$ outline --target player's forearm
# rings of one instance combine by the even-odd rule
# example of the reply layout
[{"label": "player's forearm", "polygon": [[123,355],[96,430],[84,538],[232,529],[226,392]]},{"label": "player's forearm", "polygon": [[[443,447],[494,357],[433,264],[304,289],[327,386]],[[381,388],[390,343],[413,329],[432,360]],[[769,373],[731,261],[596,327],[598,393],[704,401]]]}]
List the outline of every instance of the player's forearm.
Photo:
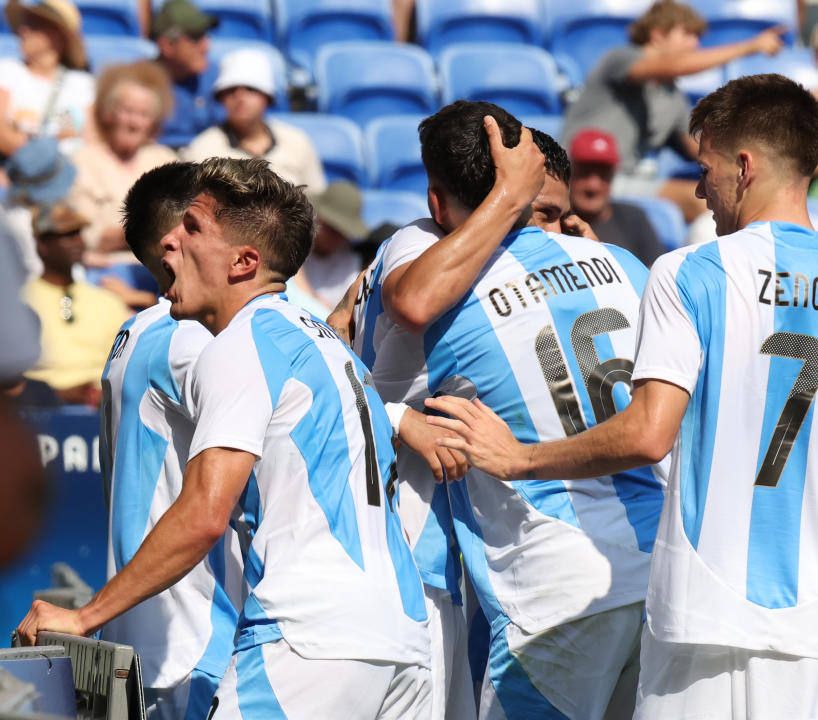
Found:
[{"label": "player's forearm", "polygon": [[668,54],[646,58],[637,62],[631,69],[628,75],[629,79],[636,82],[646,82],[650,80],[671,80],[675,78],[702,72],[758,51],[757,43],[754,37],[744,41],[707,48],[703,48],[680,53]]},{"label": "player's forearm", "polygon": [[350,346],[354,337],[353,316],[353,309],[366,269],[364,269],[359,274],[355,280],[350,286],[331,314],[327,318],[327,324]]}]

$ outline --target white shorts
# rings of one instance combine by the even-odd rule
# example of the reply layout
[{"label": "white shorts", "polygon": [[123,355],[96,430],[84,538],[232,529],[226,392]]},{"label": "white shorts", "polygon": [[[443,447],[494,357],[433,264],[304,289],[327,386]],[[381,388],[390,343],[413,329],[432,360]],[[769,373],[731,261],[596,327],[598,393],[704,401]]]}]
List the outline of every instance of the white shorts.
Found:
[{"label": "white shorts", "polygon": [[144,688],[144,695],[147,720],[198,720],[205,717],[211,704],[215,692],[220,682],[220,678],[198,670],[193,670],[178,684],[170,688]]},{"label": "white shorts", "polygon": [[371,661],[306,659],[298,655],[283,639],[235,652],[216,693],[208,720],[318,720],[429,720],[431,709],[430,671],[420,666]]},{"label": "white shorts", "polygon": [[634,706],[639,665],[639,648],[644,602],[599,613],[529,636],[511,622],[492,637],[487,671],[483,683],[479,712],[480,720],[514,720],[518,718],[568,718],[572,720],[630,720]]},{"label": "white shorts", "polygon": [[455,605],[448,591],[424,585],[429,626],[431,651],[432,705],[430,720],[476,720],[476,711],[467,650],[467,629],[462,606]]},{"label": "white shorts", "polygon": [[645,628],[642,639],[641,666],[635,720],[683,720],[815,720],[818,716],[818,659],[797,657],[780,654],[719,646],[692,645],[659,641]]}]

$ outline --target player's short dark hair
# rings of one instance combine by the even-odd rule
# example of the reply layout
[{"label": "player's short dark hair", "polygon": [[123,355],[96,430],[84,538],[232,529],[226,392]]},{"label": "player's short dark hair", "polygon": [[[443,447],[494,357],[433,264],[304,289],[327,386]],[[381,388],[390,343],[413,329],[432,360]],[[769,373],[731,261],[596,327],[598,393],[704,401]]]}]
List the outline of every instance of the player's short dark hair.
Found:
[{"label": "player's short dark hair", "polygon": [[533,128],[529,128],[532,134],[532,139],[544,156],[546,171],[567,185],[569,183],[571,175],[571,164],[566,151],[553,137],[540,130]]},{"label": "player's short dark hair", "polygon": [[310,252],[317,227],[315,212],[302,188],[284,180],[271,170],[267,161],[261,158],[245,159],[218,158],[212,157],[199,164],[194,182],[200,191],[214,198],[217,204],[215,215],[218,222],[233,233],[233,241],[240,244],[250,244],[258,249],[267,268],[288,278],[296,273]]},{"label": "player's short dark hair", "polygon": [[737,150],[743,143],[754,142],[769,148],[779,158],[789,160],[801,175],[807,177],[812,175],[818,163],[818,100],[801,85],[779,74],[759,74],[734,79],[700,100],[690,113],[689,130],[694,139],[706,134],[714,145],[725,150]]},{"label": "player's short dark hair", "polygon": [[198,192],[194,184],[196,165],[190,162],[173,162],[152,169],[141,176],[128,191],[121,210],[125,239],[137,259],[144,262],[146,248],[159,242],[163,236],[179,223],[184,212]]},{"label": "player's short dark hair", "polygon": [[423,164],[429,176],[441,183],[445,190],[455,197],[466,207],[473,210],[485,199],[495,182],[495,168],[491,155],[488,137],[483,124],[483,116],[490,115],[496,119],[506,148],[518,145],[522,125],[516,118],[495,104],[484,102],[473,102],[458,100],[422,121],[419,126],[419,131]]}]

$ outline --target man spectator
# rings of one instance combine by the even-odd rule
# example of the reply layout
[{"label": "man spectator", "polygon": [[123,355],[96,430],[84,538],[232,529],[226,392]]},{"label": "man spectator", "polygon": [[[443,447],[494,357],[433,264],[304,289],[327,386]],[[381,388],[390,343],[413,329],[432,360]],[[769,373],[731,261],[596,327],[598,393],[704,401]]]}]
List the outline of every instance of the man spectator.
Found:
[{"label": "man spectator", "polygon": [[657,257],[665,251],[644,211],[631,204],[611,201],[611,185],[619,160],[615,137],[601,130],[588,128],[578,132],[571,141],[570,150],[571,169],[570,200],[574,212],[587,222],[601,241],[614,244],[627,249],[649,267]]},{"label": "man spectator", "polygon": [[174,100],[174,112],[164,123],[160,143],[174,147],[185,145],[198,133],[218,123],[221,118],[220,108],[212,99],[210,93],[214,78],[207,56],[209,45],[208,32],[218,24],[218,19],[202,12],[189,0],[167,0],[153,17],[151,35],[157,44],[159,51],[158,61],[168,73],[172,81]]},{"label": "man spectator", "polygon": [[38,254],[43,264],[43,273],[24,288],[24,298],[39,317],[42,329],[41,341],[42,353],[37,363],[25,373],[27,377],[45,382],[52,387],[65,402],[97,405],[100,399],[100,378],[110,346],[120,326],[129,315],[128,309],[120,299],[112,293],[84,282],[75,282],[72,275],[73,266],[81,261],[84,248],[81,232],[88,221],[65,203],[36,208],[32,224]]}]

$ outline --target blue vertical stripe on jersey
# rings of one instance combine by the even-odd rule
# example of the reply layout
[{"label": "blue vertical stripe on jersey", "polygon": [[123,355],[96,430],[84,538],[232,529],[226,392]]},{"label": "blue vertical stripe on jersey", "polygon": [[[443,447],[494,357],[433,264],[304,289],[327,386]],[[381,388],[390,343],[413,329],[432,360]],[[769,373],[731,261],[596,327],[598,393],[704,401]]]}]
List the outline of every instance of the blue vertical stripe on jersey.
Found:
[{"label": "blue vertical stripe on jersey", "polygon": [[657,481],[650,467],[643,467],[612,475],[614,488],[625,510],[628,521],[634,530],[639,549],[644,552],[651,553],[656,538],[664,495],[661,483]]},{"label": "blue vertical stripe on jersey", "polygon": [[361,569],[365,569],[357,522],[357,516],[349,480],[351,469],[350,452],[343,420],[342,402],[335,380],[314,340],[275,310],[261,309],[254,313],[251,323],[252,333],[271,396],[272,404],[274,408],[284,383],[291,376],[313,390],[313,401],[290,434],[306,465],[309,486],[316,501],[326,516],[330,531],[349,556]]},{"label": "blue vertical stripe on jersey", "polygon": [[[117,450],[114,466],[116,485],[112,502],[112,544],[117,573],[131,559],[143,540],[157,483],[163,466],[168,441],[142,423],[138,411],[143,396],[153,382],[172,399],[178,401],[178,390],[169,368],[168,354],[171,338],[178,324],[168,316],[163,316],[150,325],[141,333],[131,354],[123,377],[122,391],[122,408],[130,409],[121,413],[117,442]],[[133,458],[139,458],[139,462],[133,462]]]},{"label": "blue vertical stripe on jersey", "polygon": [[236,665],[237,685],[236,691],[242,720],[286,720],[286,716],[277,698],[268,678],[263,655],[262,646],[255,646],[238,652]]},{"label": "blue vertical stripe on jersey", "polygon": [[630,284],[634,289],[639,298],[643,295],[649,272],[645,265],[629,251],[619,246],[611,244],[604,244],[604,246],[618,264],[625,272]]},{"label": "blue vertical stripe on jersey", "polygon": [[[747,563],[747,599],[766,608],[794,607],[798,601],[798,586],[801,522],[810,434],[815,404],[813,400],[803,421],[776,486],[754,486]],[[768,374],[766,400],[756,472],[760,469],[785,404],[805,363],[801,360],[771,355]],[[810,278],[818,275],[818,263],[815,256],[817,234],[802,227],[781,223],[771,223],[770,227],[775,241],[775,263],[777,272],[790,273],[796,271]],[[774,305],[774,331],[815,336],[816,326],[814,311]],[[794,280],[791,274],[777,279],[787,291],[786,296],[794,299]],[[818,357],[807,360],[813,367]]]},{"label": "blue vertical stripe on jersey", "polygon": [[680,491],[682,516],[685,532],[693,548],[698,547],[712,464],[716,434],[722,379],[726,308],[726,280],[718,243],[713,241],[687,254],[677,271],[676,280],[679,296],[690,319],[698,334],[701,347],[706,349],[697,385],[689,402],[681,426]]}]

